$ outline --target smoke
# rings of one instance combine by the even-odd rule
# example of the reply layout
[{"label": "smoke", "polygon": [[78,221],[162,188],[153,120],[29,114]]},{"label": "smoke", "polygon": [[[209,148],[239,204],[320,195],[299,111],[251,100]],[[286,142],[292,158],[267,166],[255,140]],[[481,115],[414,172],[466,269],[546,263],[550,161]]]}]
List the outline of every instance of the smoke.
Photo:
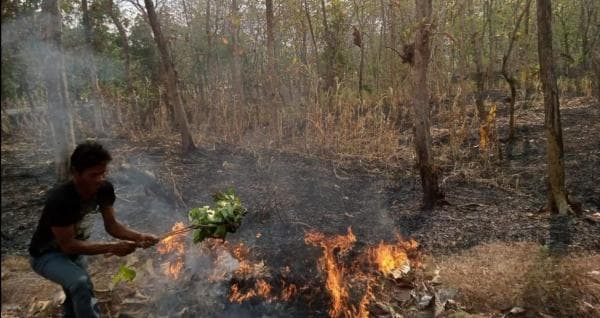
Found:
[{"label": "smoke", "polygon": [[[44,24],[45,14],[40,12],[32,11],[13,18],[3,18],[1,31],[2,41],[3,94],[6,90],[10,93],[3,97],[3,102],[9,102],[9,108],[15,108],[24,103],[29,106],[47,110],[46,89],[43,77],[44,68],[50,63],[59,63],[60,59],[64,60],[64,67],[67,78],[67,86],[71,115],[76,124],[76,141],[96,136],[98,132],[93,131],[92,119],[93,107],[98,107],[101,103],[93,97],[90,70],[95,65],[99,80],[106,86],[112,83],[121,83],[125,81],[125,73],[122,61],[118,57],[118,53],[112,52],[108,54],[92,50],[85,42],[79,16],[69,15],[63,18],[62,38],[63,48],[58,50],[54,45],[43,40],[42,29]],[[104,122],[115,122],[116,111],[114,106],[107,100],[103,110]],[[53,114],[46,114],[50,119]]]}]

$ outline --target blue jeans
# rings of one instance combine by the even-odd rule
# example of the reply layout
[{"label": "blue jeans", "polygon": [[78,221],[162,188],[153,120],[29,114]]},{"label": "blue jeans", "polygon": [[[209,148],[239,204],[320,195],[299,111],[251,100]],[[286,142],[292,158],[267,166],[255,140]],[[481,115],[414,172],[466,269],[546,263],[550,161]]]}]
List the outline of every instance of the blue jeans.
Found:
[{"label": "blue jeans", "polygon": [[40,275],[62,286],[66,296],[63,306],[64,312],[63,317],[91,318],[100,317],[100,313],[97,301],[94,295],[92,282],[86,268],[87,266],[84,256],[69,256],[60,252],[49,252],[37,257],[31,258],[31,265],[34,271]]}]

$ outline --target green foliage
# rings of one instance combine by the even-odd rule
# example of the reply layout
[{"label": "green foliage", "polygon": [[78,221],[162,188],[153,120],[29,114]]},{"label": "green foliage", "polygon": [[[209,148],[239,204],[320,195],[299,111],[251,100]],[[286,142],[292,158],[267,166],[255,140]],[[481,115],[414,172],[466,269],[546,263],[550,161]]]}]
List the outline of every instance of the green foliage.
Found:
[{"label": "green foliage", "polygon": [[121,265],[117,273],[113,276],[111,281],[113,285],[114,286],[115,286],[122,281],[130,282],[134,280],[136,276],[136,271],[130,267],[129,267],[125,265]]},{"label": "green foliage", "polygon": [[234,233],[241,224],[242,217],[248,212],[243,206],[240,199],[235,193],[234,189],[230,189],[225,192],[218,192],[213,195],[214,207],[206,206],[191,209],[188,213],[189,219],[193,226],[199,227],[194,233],[194,243],[198,243],[209,237],[216,238],[225,239],[227,233]]}]

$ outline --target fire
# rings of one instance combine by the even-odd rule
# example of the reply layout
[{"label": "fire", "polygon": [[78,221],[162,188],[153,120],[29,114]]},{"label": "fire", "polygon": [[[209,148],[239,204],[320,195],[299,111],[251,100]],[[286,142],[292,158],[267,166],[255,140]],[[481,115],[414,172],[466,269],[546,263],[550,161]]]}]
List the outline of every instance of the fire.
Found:
[{"label": "fire", "polygon": [[[165,238],[160,242],[157,248],[159,253],[164,254],[170,253],[174,251],[181,253],[185,252],[184,236],[176,235]],[[177,222],[172,228],[171,230],[174,231],[185,228],[185,225],[181,222]]]},{"label": "fire", "polygon": [[[166,263],[164,269],[165,274],[169,277],[176,279],[178,278],[184,266],[185,244],[185,237],[183,236],[176,235],[174,236],[168,237],[161,241],[157,247],[158,252],[162,254],[168,254],[176,252],[176,258],[174,261]],[[178,230],[184,228],[185,226],[182,222],[178,222],[172,227],[172,231]]]},{"label": "fire", "polygon": [[347,235],[338,235],[328,239],[323,233],[315,232],[308,232],[305,236],[305,242],[314,246],[320,246],[323,250],[323,255],[319,260],[320,268],[327,274],[326,281],[326,287],[330,294],[332,299],[331,307],[329,311],[330,317],[338,317],[343,309],[347,308],[347,304],[349,296],[348,287],[344,282],[344,268],[337,264],[334,251],[339,249],[339,253],[344,253],[350,249],[356,241],[356,237],[349,227]]},{"label": "fire", "polygon": [[416,242],[411,240],[405,244],[400,243],[396,245],[386,244],[382,242],[376,247],[371,249],[369,252],[373,261],[377,266],[380,272],[386,275],[391,275],[397,278],[410,270],[410,262],[407,253],[407,251],[415,249],[417,246]]},{"label": "fire", "polygon": [[231,288],[231,293],[229,297],[229,302],[235,302],[240,303],[249,299],[253,297],[260,297],[265,299],[269,302],[277,298],[271,296],[272,286],[262,279],[258,279],[255,286],[247,292],[244,293],[240,292],[239,284],[233,284]]},{"label": "fire", "polygon": [[[386,244],[382,242],[377,246],[369,248],[360,255],[358,259],[348,266],[338,260],[336,253],[341,254],[346,253],[357,240],[349,227],[347,234],[330,237],[326,237],[323,233],[312,231],[305,234],[305,243],[323,248],[323,254],[319,260],[320,269],[326,274],[326,288],[330,295],[332,303],[328,315],[333,318],[341,317],[350,318],[365,318],[369,317],[368,305],[374,296],[372,288],[378,284],[379,276],[369,268],[375,267],[384,276],[391,276],[395,279],[407,274],[412,268],[419,267],[418,258],[414,259],[414,253],[417,249],[418,245],[415,240],[403,241],[399,236],[396,244]],[[364,293],[356,305],[351,304],[350,290],[354,291],[359,290],[358,286],[364,286]],[[368,268],[362,268],[360,260],[368,260],[367,264]]]}]

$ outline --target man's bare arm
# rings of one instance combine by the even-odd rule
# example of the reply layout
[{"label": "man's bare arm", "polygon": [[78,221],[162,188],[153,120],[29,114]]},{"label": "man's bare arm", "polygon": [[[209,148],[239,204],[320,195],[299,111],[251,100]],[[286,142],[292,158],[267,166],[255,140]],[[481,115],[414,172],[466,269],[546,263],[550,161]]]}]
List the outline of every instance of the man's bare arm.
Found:
[{"label": "man's bare arm", "polygon": [[102,215],[103,217],[105,230],[112,236],[116,238],[133,241],[137,242],[142,243],[142,247],[148,247],[157,243],[158,242],[158,238],[152,235],[141,233],[130,229],[117,221],[115,217],[115,212],[113,207],[109,206],[102,209]]},{"label": "man's bare arm", "polygon": [[80,240],[76,238],[75,229],[74,225],[70,225],[65,227],[51,227],[53,233],[61,250],[67,254],[74,254],[93,255],[110,253],[121,256],[127,255],[135,250],[136,246],[134,242],[123,241],[113,242],[92,242]]}]

